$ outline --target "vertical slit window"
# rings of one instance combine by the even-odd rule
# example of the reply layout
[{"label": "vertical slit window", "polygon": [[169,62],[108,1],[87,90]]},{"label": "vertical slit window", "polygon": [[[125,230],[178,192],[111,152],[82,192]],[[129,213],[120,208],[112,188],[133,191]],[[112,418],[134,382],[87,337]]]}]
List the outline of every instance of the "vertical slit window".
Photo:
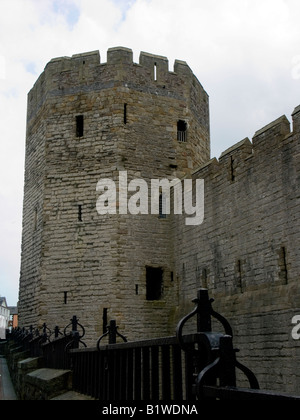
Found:
[{"label": "vertical slit window", "polygon": [[124,124],[127,124],[127,103],[125,103],[124,106]]},{"label": "vertical slit window", "polygon": [[160,193],[159,198],[159,218],[164,219],[166,218],[166,196],[165,198],[164,194]]},{"label": "vertical slit window", "polygon": [[69,292],[65,291],[64,294],[64,304],[67,304],[67,293]]},{"label": "vertical slit window", "polygon": [[241,260],[238,260],[237,263],[237,276],[238,286],[240,289],[241,293],[243,293],[243,289],[242,274],[242,264]]},{"label": "vertical slit window", "polygon": [[208,281],[207,283],[208,278],[207,274],[207,270],[205,267],[202,271],[202,286],[203,288],[207,288],[208,286]]},{"label": "vertical slit window", "polygon": [[234,160],[232,156],[230,156],[230,171],[231,181],[234,182],[235,180],[235,175],[234,164]]},{"label": "vertical slit window", "polygon": [[154,63],[154,81],[157,81],[157,63]]},{"label": "vertical slit window", "polygon": [[107,308],[103,308],[103,314],[102,318],[103,324],[102,331],[103,329],[103,334],[105,334],[107,330],[108,321],[108,317],[107,314],[108,310]]},{"label": "vertical slit window", "polygon": [[177,123],[177,140],[180,142],[186,142],[187,140],[187,123],[183,120],[179,120]]},{"label": "vertical slit window", "polygon": [[37,220],[38,212],[36,207],[34,210],[34,222],[33,220],[34,224],[33,222],[34,226],[34,231],[38,230],[37,229]]},{"label": "vertical slit window", "polygon": [[286,248],[282,246],[279,252],[279,262],[278,260],[279,266],[279,277],[283,285],[284,284],[288,284],[288,274],[287,259],[287,255]]},{"label": "vertical slit window", "polygon": [[78,208],[78,221],[81,222],[82,222],[82,205],[79,205]]},{"label": "vertical slit window", "polygon": [[83,137],[84,131],[84,119],[83,115],[79,115],[77,116],[76,117],[76,137]]}]

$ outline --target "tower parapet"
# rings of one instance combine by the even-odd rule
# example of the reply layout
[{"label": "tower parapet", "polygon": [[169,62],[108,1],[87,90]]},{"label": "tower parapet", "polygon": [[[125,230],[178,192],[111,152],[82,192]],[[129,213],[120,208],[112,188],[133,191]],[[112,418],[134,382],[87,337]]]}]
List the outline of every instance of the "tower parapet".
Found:
[{"label": "tower parapet", "polygon": [[[41,107],[47,96],[56,96],[89,91],[97,91],[119,85],[145,92],[177,99],[184,97],[189,100],[194,109],[197,116],[201,118],[203,126],[209,131],[208,96],[199,81],[185,61],[175,60],[174,65],[174,71],[169,71],[169,63],[167,57],[141,52],[138,64],[133,62],[133,53],[131,49],[123,47],[108,48],[107,55],[107,62],[101,63],[99,51],[93,51],[80,54],[76,54],[71,57],[60,57],[52,59],[47,65],[28,95],[28,119],[30,120]],[[195,95],[190,94],[195,90]]]}]

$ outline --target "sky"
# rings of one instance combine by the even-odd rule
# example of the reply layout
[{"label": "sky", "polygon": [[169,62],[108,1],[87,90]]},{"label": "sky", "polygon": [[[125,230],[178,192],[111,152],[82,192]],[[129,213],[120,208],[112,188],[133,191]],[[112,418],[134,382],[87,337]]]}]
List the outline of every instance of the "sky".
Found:
[{"label": "sky", "polygon": [[17,305],[20,266],[21,244],[27,94],[46,65],[52,58],[99,50],[102,62],[106,62],[106,55],[108,48],[119,46],[132,48],[135,63],[139,61],[140,50],[168,57],[170,72],[176,59],[186,61],[210,97],[211,157],[219,158],[222,152],[246,137],[251,140],[255,132],[282,115],[286,115],[290,122],[293,109],[300,104],[300,0],[88,0],[0,0],[0,120],[1,124],[0,145],[0,295],[5,296],[9,306]]}]

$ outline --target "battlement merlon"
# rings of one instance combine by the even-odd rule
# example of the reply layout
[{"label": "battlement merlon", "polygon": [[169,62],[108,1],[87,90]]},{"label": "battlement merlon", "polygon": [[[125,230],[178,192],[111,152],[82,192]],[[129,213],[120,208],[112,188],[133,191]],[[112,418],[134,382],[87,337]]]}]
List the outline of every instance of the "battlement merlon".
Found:
[{"label": "battlement merlon", "polygon": [[293,132],[296,133],[296,132],[299,133],[300,131],[300,105],[294,109],[294,110],[292,114],[293,124]]}]

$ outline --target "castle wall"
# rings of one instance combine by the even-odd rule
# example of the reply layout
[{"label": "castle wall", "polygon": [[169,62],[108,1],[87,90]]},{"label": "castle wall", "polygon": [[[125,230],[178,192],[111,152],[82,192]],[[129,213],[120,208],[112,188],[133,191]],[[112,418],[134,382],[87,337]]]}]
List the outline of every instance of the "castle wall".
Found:
[{"label": "castle wall", "polygon": [[[282,117],[257,132],[251,141],[245,139],[224,152],[218,160],[213,159],[193,173],[193,179],[205,179],[205,217],[202,225],[194,227],[186,226],[181,216],[174,217],[174,234],[176,274],[180,287],[180,310],[182,316],[191,306],[191,301],[200,287],[208,288],[210,297],[215,298],[214,309],[228,319],[234,330],[234,343],[241,351],[238,358],[256,373],[262,388],[299,393],[299,366],[300,344],[291,337],[293,316],[300,313],[299,273],[300,269],[299,246],[299,211],[299,159],[299,107],[293,115],[293,132],[286,117]],[[215,330],[221,326],[214,325]]]},{"label": "castle wall", "polygon": [[45,164],[45,145],[44,141],[45,131],[45,124],[43,120],[37,117],[36,121],[29,127],[27,127],[25,168],[24,179],[23,218],[22,235],[22,254],[27,257],[21,259],[19,294],[19,311],[22,319],[22,314],[26,314],[26,320],[28,326],[35,322],[39,314],[39,307],[40,303],[39,298],[41,283],[40,284],[43,240],[43,212]]}]

